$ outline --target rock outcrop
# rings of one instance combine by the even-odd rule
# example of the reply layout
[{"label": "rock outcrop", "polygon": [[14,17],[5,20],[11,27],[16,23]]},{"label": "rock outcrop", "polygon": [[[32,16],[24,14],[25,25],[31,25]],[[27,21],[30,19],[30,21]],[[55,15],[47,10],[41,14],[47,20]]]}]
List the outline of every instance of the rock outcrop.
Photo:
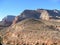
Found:
[{"label": "rock outcrop", "polygon": [[48,12],[45,10],[43,10],[40,17],[42,20],[49,20],[49,16],[50,17]]}]

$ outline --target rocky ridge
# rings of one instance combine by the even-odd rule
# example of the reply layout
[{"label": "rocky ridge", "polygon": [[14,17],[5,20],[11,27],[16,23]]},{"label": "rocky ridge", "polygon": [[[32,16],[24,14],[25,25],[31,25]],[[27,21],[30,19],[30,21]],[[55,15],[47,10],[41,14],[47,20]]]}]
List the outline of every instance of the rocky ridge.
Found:
[{"label": "rocky ridge", "polygon": [[13,23],[18,22],[27,18],[31,18],[38,19],[48,20],[51,19],[55,19],[59,20],[60,18],[60,11],[55,9],[55,10],[42,9],[38,9],[36,10],[25,10],[18,16],[17,16],[13,22]]}]

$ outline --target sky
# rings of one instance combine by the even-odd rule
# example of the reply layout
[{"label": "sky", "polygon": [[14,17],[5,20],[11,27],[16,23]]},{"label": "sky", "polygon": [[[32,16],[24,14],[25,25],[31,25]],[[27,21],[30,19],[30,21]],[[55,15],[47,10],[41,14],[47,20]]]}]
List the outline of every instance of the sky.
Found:
[{"label": "sky", "polygon": [[18,15],[26,9],[34,10],[42,8],[45,9],[56,9],[60,10],[60,0],[0,0],[0,20],[3,20],[1,19],[8,15],[13,15],[17,16]]}]

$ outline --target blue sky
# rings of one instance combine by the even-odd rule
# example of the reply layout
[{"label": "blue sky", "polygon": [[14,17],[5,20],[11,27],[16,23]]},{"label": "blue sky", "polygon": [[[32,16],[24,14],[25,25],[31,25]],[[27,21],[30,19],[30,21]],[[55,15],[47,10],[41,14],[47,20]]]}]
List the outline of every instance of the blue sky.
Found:
[{"label": "blue sky", "polygon": [[2,20],[2,18],[8,15],[16,15],[16,16],[20,14],[23,10],[28,9],[32,9],[32,10],[40,8],[49,9],[59,9],[60,11],[60,0],[0,0],[0,20]]}]

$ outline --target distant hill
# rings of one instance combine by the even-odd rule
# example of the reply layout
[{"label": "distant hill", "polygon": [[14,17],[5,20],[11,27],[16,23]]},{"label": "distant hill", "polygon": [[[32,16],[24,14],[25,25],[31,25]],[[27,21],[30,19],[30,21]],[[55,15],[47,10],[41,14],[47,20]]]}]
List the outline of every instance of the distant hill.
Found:
[{"label": "distant hill", "polygon": [[8,23],[12,23],[15,18],[15,16],[11,15],[9,15],[5,17],[1,20],[4,22]]},{"label": "distant hill", "polygon": [[1,20],[3,21],[0,21],[0,29],[2,29],[6,27],[10,26],[15,18],[15,16],[9,15],[5,17]]}]

